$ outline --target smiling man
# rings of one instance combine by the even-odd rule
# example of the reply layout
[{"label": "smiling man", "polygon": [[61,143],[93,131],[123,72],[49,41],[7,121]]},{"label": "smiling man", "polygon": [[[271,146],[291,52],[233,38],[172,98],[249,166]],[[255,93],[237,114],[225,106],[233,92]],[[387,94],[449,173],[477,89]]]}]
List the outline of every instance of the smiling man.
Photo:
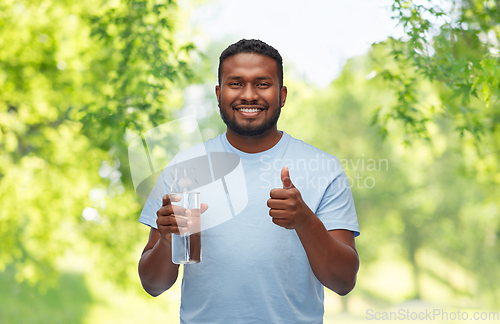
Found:
[{"label": "smiling man", "polygon": [[[219,84],[215,89],[221,116],[227,127],[226,132],[204,143],[207,152],[228,152],[238,155],[243,166],[248,203],[246,208],[229,220],[203,232],[201,263],[184,265],[180,316],[181,323],[322,323],[324,310],[324,286],[343,296],[353,289],[359,264],[354,238],[360,233],[349,183],[338,159],[277,129],[277,122],[287,97],[287,89],[283,84],[282,58],[274,48],[258,40],[242,40],[229,46],[220,56],[219,69]],[[177,279],[178,265],[171,263],[171,235],[184,231],[191,225],[175,217],[169,200],[166,196],[161,202],[148,201],[139,220],[151,227],[150,236],[139,263],[139,272],[144,289],[155,297],[170,288]],[[213,213],[217,202],[202,206],[202,212]],[[180,154],[189,154],[189,150]]]},{"label": "smiling man", "polygon": [[281,137],[281,133],[276,129],[279,116],[286,99],[287,89],[282,83],[282,74],[278,73],[277,62],[271,57],[253,53],[232,54],[227,50],[220,59],[225,63],[220,66],[219,75],[219,83],[216,87],[216,93],[219,104],[221,117],[227,126],[229,135],[237,141],[239,137],[248,138],[253,138],[265,135],[272,135],[274,143],[265,143],[274,145]]}]

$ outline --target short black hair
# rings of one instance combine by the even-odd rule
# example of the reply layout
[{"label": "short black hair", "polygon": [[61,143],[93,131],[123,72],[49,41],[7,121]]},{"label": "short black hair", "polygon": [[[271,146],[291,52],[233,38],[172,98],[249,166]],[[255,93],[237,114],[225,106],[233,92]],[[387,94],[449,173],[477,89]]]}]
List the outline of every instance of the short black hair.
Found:
[{"label": "short black hair", "polygon": [[277,50],[273,47],[260,40],[254,39],[242,39],[235,43],[228,46],[221,54],[219,58],[218,77],[218,81],[220,86],[221,80],[222,64],[227,58],[240,53],[254,53],[270,57],[276,61],[278,77],[280,84],[280,89],[283,85],[283,61],[281,56]]}]

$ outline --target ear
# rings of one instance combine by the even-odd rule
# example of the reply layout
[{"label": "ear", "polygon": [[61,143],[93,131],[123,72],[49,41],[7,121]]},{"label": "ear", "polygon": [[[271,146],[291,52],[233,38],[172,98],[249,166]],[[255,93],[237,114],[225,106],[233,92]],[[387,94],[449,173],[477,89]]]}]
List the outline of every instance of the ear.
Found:
[{"label": "ear", "polygon": [[216,97],[218,102],[218,107],[220,107],[220,86],[218,85],[216,85],[215,88]]},{"label": "ear", "polygon": [[280,89],[281,93],[281,106],[282,108],[285,104],[287,95],[287,88],[286,86],[282,86],[281,91]]}]

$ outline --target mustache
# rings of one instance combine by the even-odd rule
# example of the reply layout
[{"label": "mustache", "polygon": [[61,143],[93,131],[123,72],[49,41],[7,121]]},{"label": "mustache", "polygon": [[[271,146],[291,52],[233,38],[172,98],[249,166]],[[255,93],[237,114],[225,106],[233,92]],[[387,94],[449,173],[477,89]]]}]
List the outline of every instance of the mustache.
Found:
[{"label": "mustache", "polygon": [[241,101],[241,102],[233,104],[233,105],[230,106],[234,109],[237,109],[241,107],[239,106],[243,106],[246,108],[257,108],[267,110],[269,107],[269,105],[263,104],[259,104],[256,102]]}]

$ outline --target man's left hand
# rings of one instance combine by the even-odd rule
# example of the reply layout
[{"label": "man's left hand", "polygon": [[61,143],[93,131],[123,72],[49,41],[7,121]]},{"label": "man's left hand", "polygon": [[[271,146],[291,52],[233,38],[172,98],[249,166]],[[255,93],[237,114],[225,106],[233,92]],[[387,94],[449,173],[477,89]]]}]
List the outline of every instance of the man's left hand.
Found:
[{"label": "man's left hand", "polygon": [[289,176],[289,172],[288,167],[284,166],[281,171],[281,180],[283,185],[283,189],[279,188],[272,189],[270,193],[270,198],[267,203],[267,205],[270,209],[269,214],[276,225],[289,229],[299,229],[307,225],[308,221],[314,214],[302,199],[300,192],[293,184]]}]

